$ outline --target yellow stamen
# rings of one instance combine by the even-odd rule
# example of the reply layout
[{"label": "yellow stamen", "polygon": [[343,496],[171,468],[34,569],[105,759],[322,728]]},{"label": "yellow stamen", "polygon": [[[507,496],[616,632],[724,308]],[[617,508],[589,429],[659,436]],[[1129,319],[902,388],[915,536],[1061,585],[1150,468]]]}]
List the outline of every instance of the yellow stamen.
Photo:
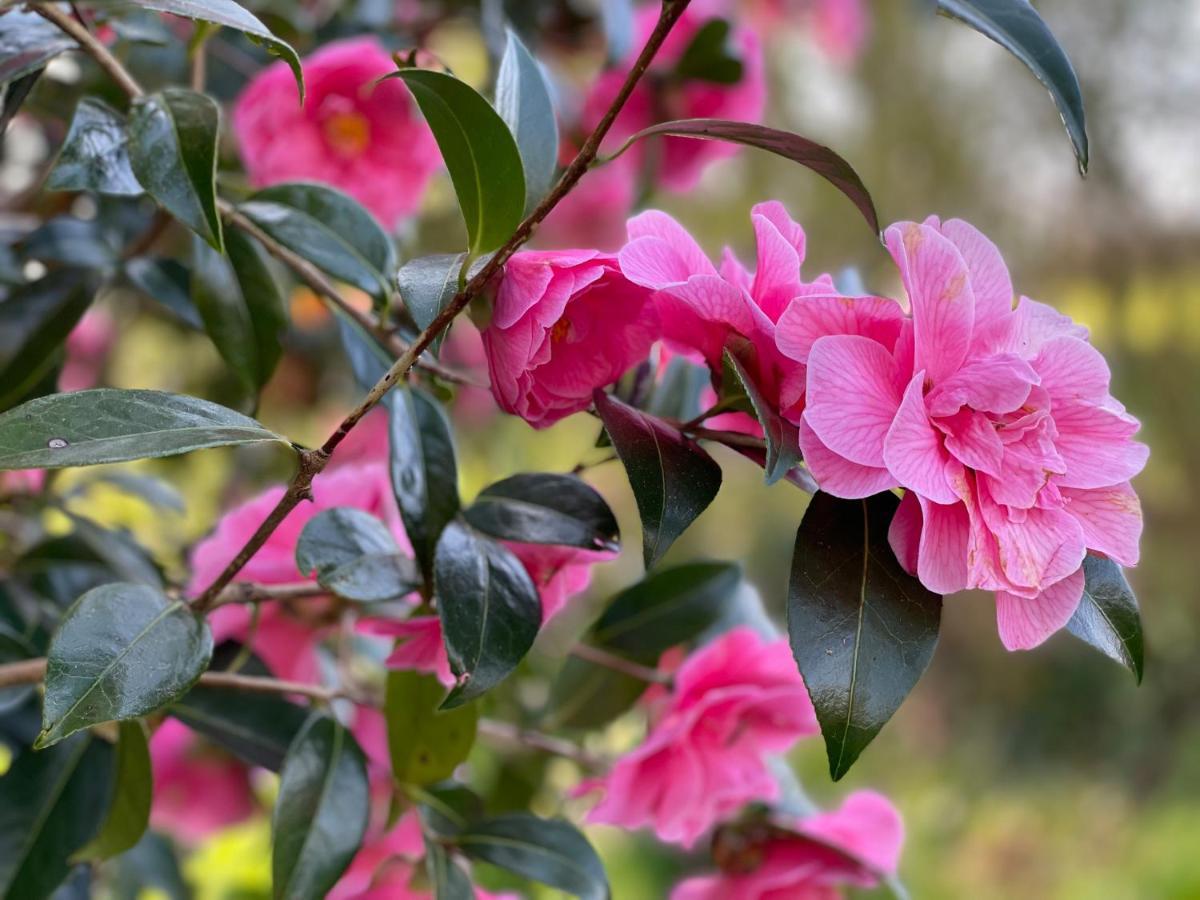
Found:
[{"label": "yellow stamen", "polygon": [[357,112],[339,112],[327,117],[323,123],[323,129],[326,140],[334,151],[344,156],[358,156],[365,150],[370,140],[370,124],[366,117]]}]

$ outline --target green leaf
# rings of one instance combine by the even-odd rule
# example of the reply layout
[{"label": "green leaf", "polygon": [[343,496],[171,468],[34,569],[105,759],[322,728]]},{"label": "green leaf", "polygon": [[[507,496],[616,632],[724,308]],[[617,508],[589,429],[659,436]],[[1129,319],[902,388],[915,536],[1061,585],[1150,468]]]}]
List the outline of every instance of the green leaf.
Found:
[{"label": "green leaf", "polygon": [[724,354],[724,371],[732,375],[749,402],[751,409],[762,427],[766,446],[764,471],[766,483],[770,485],[785,477],[788,472],[800,464],[801,456],[798,441],[798,428],[789,422],[764,398],[740,359],[728,347]]},{"label": "green leaf", "polygon": [[97,286],[95,277],[81,269],[60,269],[49,273],[41,279],[13,290],[0,304],[0,411],[26,397],[38,381],[52,371],[59,359],[59,352],[71,331],[83,316],[92,301]]},{"label": "green leaf", "polygon": [[49,897],[69,873],[69,858],[92,837],[102,820],[112,794],[113,752],[111,745],[87,735],[79,735],[43,752],[21,752],[5,775],[0,778],[0,897],[21,899]]},{"label": "green leaf", "polygon": [[[453,299],[458,292],[458,281],[467,253],[453,254],[437,254],[414,258],[399,268],[396,277],[397,287],[405,307],[419,329],[424,330]],[[474,261],[468,268],[466,275],[469,279],[484,266],[490,258],[490,253]],[[436,354],[448,333],[443,331],[435,339],[431,347]]]},{"label": "green leaf", "polygon": [[610,890],[602,862],[583,834],[571,824],[561,819],[542,819],[526,813],[513,813],[495,817],[477,824],[460,834],[454,843],[471,858],[490,863],[527,878],[553,887],[585,900],[608,900]]},{"label": "green leaf", "polygon": [[0,137],[5,134],[8,126],[19,111],[24,102],[31,92],[43,73],[45,69],[36,69],[31,72],[7,83],[0,83]]},{"label": "green leaf", "polygon": [[425,842],[425,865],[427,877],[432,884],[434,900],[475,900],[476,895],[467,875],[453,860],[443,845],[427,836]]},{"label": "green leaf", "polygon": [[315,183],[297,182],[274,185],[257,193],[238,208],[277,241],[311,262],[334,278],[352,285],[376,297],[386,297],[389,291],[389,275],[396,268],[393,244],[372,214],[350,196],[336,189]]},{"label": "green leaf", "polygon": [[525,568],[509,550],[456,521],[446,526],[437,545],[435,561],[435,591],[444,640],[452,669],[462,680],[445,701],[442,708],[456,707],[486,692],[510,674],[532,646],[542,619],[541,600]]},{"label": "green leaf", "polygon": [[673,543],[715,498],[721,483],[721,469],[699,445],[668,424],[597,390],[594,395],[596,408],[628,476],[637,504],[643,527],[644,562],[647,570],[659,561]]},{"label": "green leaf", "polygon": [[514,138],[505,122],[487,100],[467,84],[446,73],[410,68],[395,73],[410,89],[433,132],[450,173],[467,228],[470,254],[476,256],[498,248],[510,237],[522,220],[526,191],[521,156]]},{"label": "green leaf", "polygon": [[387,724],[388,743],[394,779],[403,783],[422,786],[435,783],[450,777],[459,764],[465,760],[474,743],[478,716],[477,708],[473,705],[447,710],[438,710],[446,692],[435,676],[411,671],[390,670],[387,677],[384,712]]},{"label": "green leaf", "polygon": [[1084,561],[1085,586],[1080,604],[1066,627],[1070,633],[1130,670],[1140,685],[1143,675],[1144,642],[1137,600],[1120,566],[1110,559],[1089,554]]},{"label": "green leaf", "polygon": [[454,446],[448,420],[440,404],[422,390],[404,387],[392,392],[388,404],[390,435],[390,466],[391,480],[400,513],[417,561],[427,580],[432,577],[436,547],[443,530],[460,509]]},{"label": "green leaf", "polygon": [[108,809],[107,815],[97,834],[82,848],[73,854],[72,861],[100,861],[114,857],[132,848],[138,843],[148,827],[153,790],[150,753],[145,725],[139,719],[119,723],[115,768],[115,782],[112,802]]},{"label": "green leaf", "polygon": [[467,521],[478,530],[495,537],[516,542],[576,547],[594,551],[615,552],[619,551],[619,528],[615,516],[601,495],[578,476],[553,473],[521,473],[492,484],[483,490],[464,514]]},{"label": "green leaf", "polygon": [[180,601],[172,601],[153,588],[140,584],[114,583],[92,589],[81,596],[62,619],[48,649],[42,731],[34,747],[47,747],[81,729],[104,722],[136,718],[160,709],[185,694],[207,668],[212,655],[212,634],[205,622]]},{"label": "green leaf", "polygon": [[271,54],[285,60],[295,76],[299,93],[298,102],[303,104],[304,88],[302,68],[296,51],[286,42],[278,38],[255,16],[233,0],[88,0],[91,8],[118,10],[132,5],[145,9],[228,27],[246,34],[251,40],[263,44]]},{"label": "green leaf", "polygon": [[198,685],[170,707],[170,713],[191,728],[229,750],[248,764],[279,772],[288,748],[306,722],[307,714],[305,709],[278,696],[250,693],[234,689]]},{"label": "green leaf", "polygon": [[232,230],[226,236],[227,259],[197,239],[193,247],[192,302],[202,318],[206,330],[222,357],[239,377],[248,393],[256,395],[271,377],[282,353],[280,340],[288,325],[282,297],[257,244],[240,231]]},{"label": "green leaf", "polygon": [[674,73],[679,79],[704,81],[724,85],[736,84],[742,79],[744,68],[743,62],[731,53],[730,38],[731,24],[723,18],[710,18],[698,29],[676,63]]},{"label": "green leaf", "polygon": [[335,719],[314,715],[289,748],[280,779],[279,793],[272,820],[274,844],[272,861],[273,897],[292,900],[324,897],[348,866],[360,846],[367,827],[370,800],[364,755],[351,734]]},{"label": "green leaf", "polygon": [[413,792],[414,796],[420,803],[419,811],[425,831],[444,838],[452,838],[473,823],[483,818],[484,802],[481,797],[465,785],[452,781],[446,781],[436,784],[427,785]]},{"label": "green leaf", "polygon": [[140,499],[148,505],[183,515],[186,511],[186,503],[181,494],[175,487],[164,481],[155,477],[122,470],[101,470],[88,479],[88,484],[104,483],[110,485],[125,494]]},{"label": "green leaf", "polygon": [[99,99],[84,96],[79,102],[58,158],[44,185],[50,190],[75,191],[94,191],[100,193],[131,196],[140,195],[143,191],[131,168],[126,141],[126,123],[124,117]]},{"label": "green leaf", "polygon": [[126,261],[123,274],[133,287],[162,306],[177,320],[188,327],[198,330],[205,328],[203,322],[191,300],[190,271],[176,260],[145,257],[137,257]]},{"label": "green leaf", "polygon": [[258,421],[200,398],[147,390],[94,389],[38,398],[0,415],[0,470],[81,466],[168,456],[206,448],[272,441],[286,442],[285,438],[266,430]]},{"label": "green leaf", "polygon": [[845,501],[819,491],[810,502],[797,534],[789,588],[787,613],[790,642],[822,728],[832,779],[840,779],[905,699],[927,667],[937,642],[942,600],[899,566],[886,535],[899,501],[892,493],[882,493],[861,501]]},{"label": "green leaf", "polygon": [[307,575],[315,572],[318,583],[339,596],[360,602],[378,602],[400,598],[416,590],[421,584],[411,560],[401,552],[392,534],[382,522],[365,512],[349,507],[336,507],[320,512],[306,523],[296,545],[296,564],[301,573]]},{"label": "green leaf", "polygon": [[558,126],[551,91],[544,72],[514,31],[506,28],[507,42],[499,69],[495,91],[496,110],[509,127],[516,141],[523,168],[526,194],[524,212],[529,213],[553,186],[558,156]]},{"label": "green leaf", "polygon": [[750,123],[715,119],[688,119],[659,123],[631,135],[613,157],[618,156],[640,139],[658,135],[731,142],[762,149],[797,163],[815,172],[839,190],[855,205],[876,235],[881,232],[879,218],[869,192],[851,165],[833,150],[793,133]]},{"label": "green leaf", "polygon": [[130,116],[128,149],[131,167],[142,187],[168,212],[199,235],[218,251],[223,249],[222,222],[217,208],[216,169],[220,115],[218,104],[206,95],[181,88],[167,88],[159,93],[135,99]]},{"label": "green leaf", "polygon": [[61,53],[77,48],[76,42],[50,22],[34,12],[9,8],[0,17],[0,84],[7,84],[40,70],[52,59]]},{"label": "green leaf", "polygon": [[960,21],[1004,47],[1026,66],[1048,90],[1059,112],[1072,144],[1081,172],[1086,172],[1088,164],[1088,140],[1082,94],[1078,80],[1068,57],[1044,21],[1028,0],[937,0],[937,9],[940,14]]}]

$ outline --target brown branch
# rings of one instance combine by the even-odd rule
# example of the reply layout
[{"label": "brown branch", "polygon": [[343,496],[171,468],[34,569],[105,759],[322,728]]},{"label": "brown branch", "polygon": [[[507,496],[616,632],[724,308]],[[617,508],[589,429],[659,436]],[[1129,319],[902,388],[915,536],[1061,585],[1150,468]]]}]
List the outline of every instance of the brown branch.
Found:
[{"label": "brown branch", "polygon": [[288,584],[261,584],[253,582],[237,582],[226,587],[214,601],[210,609],[229,604],[255,604],[272,601],[286,601],[316,597],[327,596],[330,592],[315,582],[300,582]]},{"label": "brown branch", "polygon": [[143,89],[125,68],[89,30],[73,17],[52,4],[33,6],[34,11],[41,15],[75,40],[132,99],[144,95]]},{"label": "brown branch", "polygon": [[28,660],[0,665],[0,688],[40,682],[44,678],[46,667],[46,660],[42,658]]},{"label": "brown branch", "polygon": [[731,447],[742,447],[760,450],[765,449],[765,443],[763,439],[739,432],[716,430],[698,427],[681,428],[693,437],[712,441]]},{"label": "brown branch", "polygon": [[592,645],[577,643],[570,650],[571,655],[586,661],[652,684],[670,684],[672,680],[671,676],[656,669],[645,666]]},{"label": "brown branch", "polygon": [[222,590],[265,543],[290,512],[304,499],[310,497],[312,479],[325,468],[332,453],[354,427],[413,366],[417,359],[483,288],[586,172],[613,123],[670,31],[688,5],[688,0],[664,0],[657,23],[612,104],[552,190],[517,228],[511,237],[402,353],[388,371],[318,450],[302,451],[297,472],[280,501],[235,557],[216,578],[196,599],[194,605],[199,610],[206,610]]},{"label": "brown branch", "polygon": [[607,767],[607,760],[589,752],[573,742],[540,732],[523,728],[504,722],[481,717],[478,721],[478,733],[486,737],[543,751],[572,760],[588,769],[602,769]]}]

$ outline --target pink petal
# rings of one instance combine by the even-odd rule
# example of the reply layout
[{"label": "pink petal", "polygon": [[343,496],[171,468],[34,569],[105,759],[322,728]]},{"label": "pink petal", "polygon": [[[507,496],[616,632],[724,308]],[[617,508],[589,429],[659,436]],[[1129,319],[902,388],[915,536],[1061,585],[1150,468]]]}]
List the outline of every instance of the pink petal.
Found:
[{"label": "pink petal", "polygon": [[966,589],[969,582],[968,568],[970,521],[965,505],[961,502],[948,505],[934,503],[918,496],[922,517],[917,573],[919,579],[925,587],[936,593],[947,595]]},{"label": "pink petal", "polygon": [[989,578],[973,579],[973,583],[981,587],[1030,597],[1080,568],[1086,552],[1081,526],[1075,518],[1060,508],[1033,508],[1026,510],[1016,510],[995,504],[985,490],[980,490],[980,509],[983,524],[994,543],[995,555],[987,554],[998,565]]},{"label": "pink petal", "polygon": [[956,458],[966,466],[995,476],[999,476],[1004,457],[1005,447],[990,420],[981,413],[964,408],[953,416],[938,420],[938,424],[945,432],[945,448]]},{"label": "pink petal", "polygon": [[1138,421],[1121,412],[1100,406],[1073,403],[1056,406],[1052,411],[1058,431],[1054,446],[1066,464],[1066,473],[1056,479],[1061,487],[1086,488],[1108,487],[1129,480],[1143,470],[1150,451],[1147,446],[1131,439],[1138,428]]},{"label": "pink petal", "polygon": [[1061,489],[1067,511],[1078,520],[1083,532],[1084,541],[1088,549],[1102,553],[1125,566],[1135,566],[1139,558],[1139,543],[1143,522],[1139,499],[1129,482],[1106,488],[1083,490],[1067,488]]},{"label": "pink petal", "polygon": [[904,319],[903,310],[895,300],[871,296],[849,297],[831,294],[800,297],[792,301],[779,317],[776,329],[776,344],[782,354],[797,361],[807,362],[814,341],[828,335],[861,335],[873,339],[891,351],[899,335]]},{"label": "pink petal", "polygon": [[[780,231],[776,223],[759,209],[769,204],[760,204],[753,213],[752,220],[756,237],[757,251],[756,269],[751,294],[758,305],[772,321],[777,320],[783,310],[800,289],[800,268],[803,257],[803,231],[800,232],[800,250]],[[788,225],[794,225],[784,212],[781,204],[775,203],[773,211],[776,215],[782,214]]]},{"label": "pink petal", "polygon": [[886,797],[876,791],[860,790],[849,795],[839,809],[806,818],[799,823],[798,831],[841,850],[882,874],[895,874],[904,840],[904,824],[897,809]]},{"label": "pink petal", "polygon": [[1108,365],[1101,354],[1086,341],[1065,335],[1045,342],[1032,364],[1041,379],[1041,385],[1047,392],[1053,404],[1075,402],[1102,401],[1108,396],[1110,377]]},{"label": "pink petal", "polygon": [[942,437],[929,420],[925,407],[923,392],[925,372],[921,371],[914,375],[904,393],[901,403],[885,439],[884,448],[884,462],[901,485],[936,503],[949,504],[957,502],[958,498],[948,481],[945,473],[948,455],[942,445]]},{"label": "pink petal", "polygon": [[996,596],[997,624],[1002,643],[1010,651],[1033,649],[1066,625],[1079,605],[1084,585],[1083,570],[1079,570],[1048,588],[1036,597],[1029,599],[998,591]]},{"label": "pink petal", "polygon": [[971,286],[975,297],[975,324],[977,328],[988,324],[1011,312],[1013,307],[1014,291],[1007,267],[997,247],[976,228],[963,220],[951,219],[941,225],[941,233],[953,242],[962,256],[969,270]]},{"label": "pink petal", "polygon": [[846,499],[858,499],[870,496],[897,486],[896,478],[885,468],[864,466],[851,462],[828,448],[821,442],[804,417],[799,424],[799,443],[804,460],[822,491]]},{"label": "pink petal", "polygon": [[915,368],[925,370],[931,382],[937,384],[957,371],[966,358],[971,342],[974,320],[974,298],[966,264],[955,246],[934,228],[909,222],[890,226],[885,235],[888,247],[900,270],[901,277],[910,299],[915,330]]},{"label": "pink petal", "polygon": [[620,265],[627,278],[648,287],[658,287],[685,281],[692,275],[716,275],[716,269],[693,238],[676,220],[661,211],[649,210],[629,220],[627,226],[629,242],[619,254]]},{"label": "pink petal", "polygon": [[948,378],[935,386],[927,396],[927,404],[931,415],[936,417],[951,415],[965,405],[979,411],[1001,414],[1012,412],[1022,406],[1030,395],[1031,387],[1039,383],[1039,375],[1030,364],[1013,354],[1001,354],[969,362]]},{"label": "pink petal", "polygon": [[860,465],[879,467],[884,464],[884,443],[900,402],[891,354],[881,345],[865,337],[849,335],[823,337],[813,345],[808,364],[805,418],[827,448]]},{"label": "pink petal", "polygon": [[923,523],[920,503],[916,494],[910,491],[906,491],[889,527],[889,543],[902,567],[911,575],[917,575],[919,547]]}]

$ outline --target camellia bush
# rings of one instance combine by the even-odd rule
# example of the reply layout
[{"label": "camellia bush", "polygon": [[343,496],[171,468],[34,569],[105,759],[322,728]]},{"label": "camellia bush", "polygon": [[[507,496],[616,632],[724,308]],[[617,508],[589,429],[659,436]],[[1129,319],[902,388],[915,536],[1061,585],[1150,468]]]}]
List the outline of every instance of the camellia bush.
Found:
[{"label": "camellia bush", "polygon": [[[937,217],[885,225],[856,170],[832,149],[767,124],[762,42],[774,29],[807,29],[838,59],[859,53],[870,10],[858,0],[482,3],[295,4],[257,16],[232,0],[0,3],[2,121],[40,128],[51,146],[46,168],[15,201],[0,262],[0,735],[13,752],[0,784],[0,897],[183,895],[175,853],[254,812],[270,772],[272,892],[278,898],[512,897],[547,887],[586,899],[611,895],[605,862],[581,828],[607,823],[689,851],[671,899],[837,897],[843,889],[879,887],[901,896],[902,815],[885,796],[859,788],[825,811],[811,805],[781,758],[801,739],[824,741],[832,780],[844,777],[923,675],[936,647],[943,597],[971,588],[994,592],[998,638],[1008,650],[1031,650],[1062,628],[1142,676],[1140,613],[1121,568],[1137,563],[1142,512],[1130,483],[1148,457],[1086,331],[1050,305],[1021,295],[983,224]],[[900,295],[872,296],[830,275],[803,273],[807,234],[782,203],[767,200],[725,227],[732,242],[754,237],[754,264],[707,254],[680,221],[645,205],[658,192],[691,192],[710,163],[735,153],[772,153],[836,187],[893,261]],[[171,485],[124,466],[66,486],[57,470],[248,446],[236,458],[290,457],[291,478],[252,496],[215,492],[223,509],[180,573],[158,566],[150,549],[72,509],[71,494],[101,481],[165,509],[180,502]],[[796,499],[786,627],[773,625],[743,584],[738,560],[660,561],[722,488],[713,445]],[[295,286],[320,305],[361,396],[318,446],[305,446],[256,419],[259,393],[278,370]],[[595,446],[573,471],[519,472],[462,497],[449,407],[479,397],[484,369],[494,406],[540,430],[570,415],[594,424]],[[95,386],[97,363],[120,330],[91,303],[102,294],[207,335],[223,363],[221,398]],[[1080,89],[1065,53],[1027,0],[937,0],[931,7],[1004,46],[1049,89],[1083,170],[1088,148]],[[626,552],[645,565],[559,657],[530,654],[542,630],[588,588],[592,568]],[[447,67],[430,35],[450,19],[484,36],[491,68],[468,84]],[[558,799],[558,809],[483,790],[475,777],[497,747]],[[620,461],[641,517],[640,552],[586,477],[595,465]],[[414,255],[414,230],[436,185],[452,186],[462,222],[439,223],[445,244]],[[493,449],[501,431],[485,425],[469,438]],[[46,74],[70,60],[74,78]],[[615,720],[630,740],[606,739]]]}]

